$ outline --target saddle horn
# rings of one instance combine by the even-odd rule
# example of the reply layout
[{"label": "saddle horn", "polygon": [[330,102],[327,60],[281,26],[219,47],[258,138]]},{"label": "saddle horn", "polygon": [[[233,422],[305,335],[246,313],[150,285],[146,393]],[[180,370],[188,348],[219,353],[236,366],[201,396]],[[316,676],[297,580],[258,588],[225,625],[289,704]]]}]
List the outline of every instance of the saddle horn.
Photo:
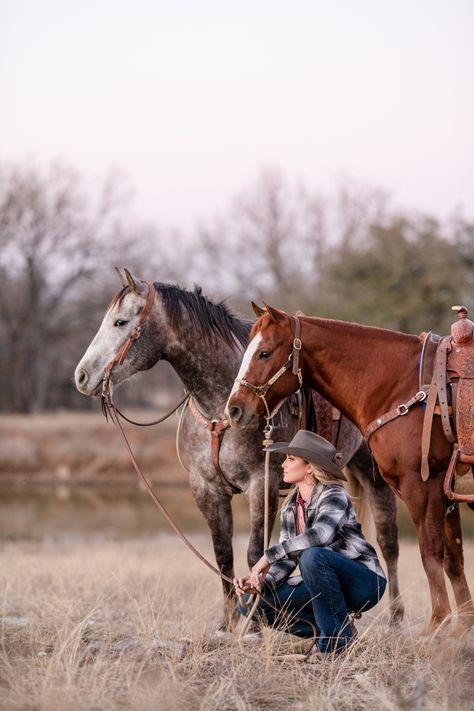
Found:
[{"label": "saddle horn", "polygon": [[474,338],[474,324],[471,320],[467,318],[468,314],[468,310],[465,306],[457,305],[452,307],[452,310],[458,313],[458,321],[453,324],[451,328],[451,334],[455,343],[460,346],[469,344]]}]

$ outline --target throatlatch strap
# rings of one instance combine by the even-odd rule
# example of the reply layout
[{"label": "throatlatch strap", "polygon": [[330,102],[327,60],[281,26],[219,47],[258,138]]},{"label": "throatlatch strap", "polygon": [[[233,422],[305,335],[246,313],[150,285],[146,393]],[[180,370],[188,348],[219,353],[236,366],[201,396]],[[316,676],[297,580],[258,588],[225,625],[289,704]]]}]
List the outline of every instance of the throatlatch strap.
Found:
[{"label": "throatlatch strap", "polygon": [[299,360],[302,344],[300,336],[301,332],[301,323],[298,317],[294,316],[293,318],[295,323],[295,334],[293,344],[293,356],[292,373],[298,376],[299,366]]}]

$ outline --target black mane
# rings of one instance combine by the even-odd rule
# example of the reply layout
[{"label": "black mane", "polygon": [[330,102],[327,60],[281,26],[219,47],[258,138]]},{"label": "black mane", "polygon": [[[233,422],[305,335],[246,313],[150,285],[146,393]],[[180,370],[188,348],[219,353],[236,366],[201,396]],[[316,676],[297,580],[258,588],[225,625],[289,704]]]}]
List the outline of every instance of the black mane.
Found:
[{"label": "black mane", "polygon": [[247,344],[251,323],[237,318],[228,308],[224,302],[214,303],[202,294],[202,288],[196,285],[193,292],[183,289],[177,285],[155,282],[154,285],[156,290],[162,297],[164,308],[172,326],[178,334],[182,332],[183,327],[181,307],[185,308],[193,326],[197,329],[201,336],[209,342],[215,342],[217,337],[231,346],[235,346],[235,339],[245,347]]}]

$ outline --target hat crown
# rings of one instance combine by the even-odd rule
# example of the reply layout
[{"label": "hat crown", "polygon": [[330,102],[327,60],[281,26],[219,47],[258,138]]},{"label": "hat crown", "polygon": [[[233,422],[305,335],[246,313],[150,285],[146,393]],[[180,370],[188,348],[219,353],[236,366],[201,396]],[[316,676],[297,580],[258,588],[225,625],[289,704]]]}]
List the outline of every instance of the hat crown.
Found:
[{"label": "hat crown", "polygon": [[337,453],[335,448],[328,440],[313,432],[306,430],[299,430],[290,442],[276,442],[264,447],[264,451],[284,453],[297,456],[323,469],[327,472],[331,474],[337,479],[345,480],[346,478],[335,459]]},{"label": "hat crown", "polygon": [[288,446],[294,448],[309,450],[315,454],[326,458],[333,461],[336,454],[336,449],[330,442],[321,436],[313,432],[306,430],[298,430],[291,441]]}]

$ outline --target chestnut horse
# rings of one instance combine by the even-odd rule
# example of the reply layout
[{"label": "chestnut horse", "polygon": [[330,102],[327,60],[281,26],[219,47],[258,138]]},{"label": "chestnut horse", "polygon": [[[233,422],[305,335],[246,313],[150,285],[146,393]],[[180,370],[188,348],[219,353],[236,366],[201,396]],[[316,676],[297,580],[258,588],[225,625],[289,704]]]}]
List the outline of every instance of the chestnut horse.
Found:
[{"label": "chestnut horse", "polygon": [[[450,502],[443,493],[443,480],[451,457],[452,447],[445,438],[438,418],[434,419],[429,459],[430,475],[425,483],[421,478],[421,444],[424,410],[419,403],[405,413],[376,430],[370,439],[370,446],[382,477],[404,500],[416,526],[423,565],[429,582],[432,610],[428,631],[433,632],[451,613],[444,575],[445,571],[453,587],[458,613],[459,628],[468,629],[474,622],[474,608],[465,575],[459,505],[449,506]],[[362,431],[377,418],[402,403],[406,403],[418,390],[418,367],[421,345],[419,336],[329,319],[300,316],[299,320],[301,331],[297,358],[304,385],[316,389]],[[263,310],[254,305],[258,319],[254,324],[240,370],[227,404],[227,415],[233,426],[244,429],[257,417],[269,412],[299,387],[299,380],[291,364],[295,359],[294,341],[297,319],[284,312],[268,306]],[[286,364],[287,368],[269,388],[268,381]]]},{"label": "chestnut horse", "polygon": [[[227,482],[217,472],[212,460],[209,421],[222,422],[226,402],[247,342],[251,324],[234,316],[224,304],[211,302],[197,287],[194,293],[171,284],[142,282],[126,271],[127,280],[121,275],[124,285],[107,310],[99,330],[77,367],[75,375],[77,390],[86,395],[100,395],[102,380],[106,367],[135,330],[150,290],[154,293],[153,305],[138,337],[123,361],[113,369],[113,382],[116,386],[137,372],[150,368],[161,360],[167,360],[179,376],[201,414],[198,419],[188,407],[183,417],[182,448],[189,465],[191,491],[210,528],[218,567],[227,577],[233,577],[233,517],[231,504],[234,493],[242,493],[250,503],[250,534],[247,553],[249,567],[262,555],[264,519],[262,431],[257,427],[244,432],[229,428],[223,437],[219,461]],[[373,478],[371,458],[359,431],[344,418],[341,425],[338,441],[350,474],[362,488],[361,496],[367,496],[377,529],[377,537],[388,565],[392,620],[399,621],[404,613],[399,595],[397,577],[398,544],[394,495],[382,480]],[[284,406],[275,420],[275,434],[281,439],[291,438],[298,427],[298,416]],[[282,473],[278,457],[272,457],[270,471],[270,530],[278,507],[278,486]],[[233,586],[223,580],[225,598],[222,630],[232,627],[236,612]]]}]

